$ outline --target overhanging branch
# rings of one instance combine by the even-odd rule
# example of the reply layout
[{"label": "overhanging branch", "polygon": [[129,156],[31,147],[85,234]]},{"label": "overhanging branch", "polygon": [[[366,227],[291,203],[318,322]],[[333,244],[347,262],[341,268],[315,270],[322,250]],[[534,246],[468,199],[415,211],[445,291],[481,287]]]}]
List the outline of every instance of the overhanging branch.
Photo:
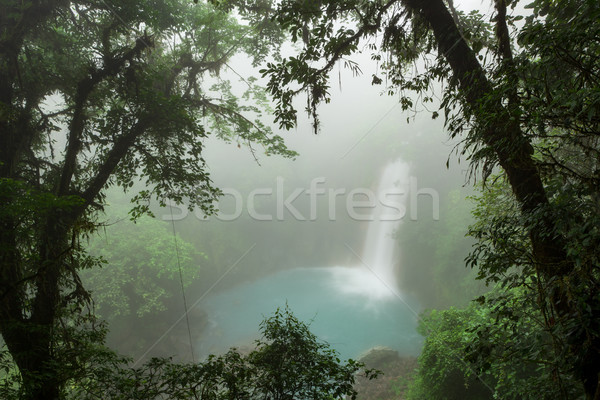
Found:
[{"label": "overhanging branch", "polygon": [[87,106],[87,102],[89,97],[97,85],[107,78],[118,74],[127,62],[132,60],[139,55],[142,51],[150,46],[152,42],[150,37],[145,36],[136,40],[135,46],[124,53],[119,57],[106,60],[104,68],[92,71],[89,76],[78,83],[77,87],[77,91],[74,98],[75,102],[73,114],[69,128],[69,134],[65,159],[57,190],[57,195],[60,196],[68,194],[71,181],[76,168],[77,158],[81,148],[81,138],[86,122],[86,118],[85,111]]}]

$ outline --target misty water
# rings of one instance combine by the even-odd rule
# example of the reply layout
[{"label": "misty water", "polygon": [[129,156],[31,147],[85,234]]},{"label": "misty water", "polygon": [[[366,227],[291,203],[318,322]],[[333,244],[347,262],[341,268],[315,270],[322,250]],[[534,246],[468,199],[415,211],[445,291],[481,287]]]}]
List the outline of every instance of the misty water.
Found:
[{"label": "misty water", "polygon": [[349,251],[355,255],[356,264],[337,266],[310,265],[303,268],[286,269],[259,279],[244,283],[225,291],[206,297],[202,302],[202,307],[208,316],[208,323],[196,348],[201,356],[224,352],[231,346],[250,348],[257,337],[257,328],[262,320],[267,317],[278,307],[288,306],[299,319],[310,324],[310,329],[319,339],[328,343],[345,358],[356,358],[373,347],[382,346],[392,348],[404,355],[417,355],[423,339],[416,331],[419,306],[416,301],[402,293],[396,280],[395,263],[401,250],[394,239],[395,230],[402,228],[402,220],[405,215],[409,186],[409,165],[400,159],[387,165],[381,174],[373,202],[376,206],[372,210],[363,249],[353,249],[347,245]]}]

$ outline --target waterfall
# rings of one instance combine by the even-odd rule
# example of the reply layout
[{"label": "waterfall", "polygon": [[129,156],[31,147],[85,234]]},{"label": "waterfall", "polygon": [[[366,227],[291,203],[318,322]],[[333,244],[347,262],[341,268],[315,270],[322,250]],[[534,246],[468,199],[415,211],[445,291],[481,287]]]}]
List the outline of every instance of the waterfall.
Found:
[{"label": "waterfall", "polygon": [[216,352],[224,352],[229,346],[250,347],[256,338],[256,329],[264,315],[288,303],[299,319],[310,322],[310,328],[319,338],[333,344],[343,357],[355,357],[376,346],[385,346],[398,350],[402,354],[416,354],[421,346],[421,338],[415,328],[417,324],[414,309],[419,309],[417,304],[398,291],[394,274],[394,262],[398,255],[394,250],[398,247],[392,235],[399,227],[405,214],[409,185],[409,166],[404,162],[399,160],[391,163],[383,170],[375,193],[369,196],[377,206],[373,208],[369,220],[363,248],[352,249],[347,243],[348,251],[356,257],[356,263],[352,265],[284,269],[280,272],[209,296],[202,302],[204,310],[211,319],[211,324],[203,331],[202,342],[196,347],[203,356]]},{"label": "waterfall", "polygon": [[387,165],[383,171],[379,181],[375,198],[375,206],[371,215],[362,253],[360,257],[361,265],[349,268],[339,268],[335,270],[337,288],[341,291],[365,296],[371,299],[379,299],[392,297],[397,287],[394,269],[394,261],[397,256],[394,250],[398,247],[393,236],[405,216],[409,185],[409,164],[399,159]]},{"label": "waterfall", "polygon": [[374,210],[368,228],[361,260],[377,277],[392,288],[396,286],[394,270],[394,251],[397,246],[393,236],[406,212],[406,204],[409,186],[409,165],[401,160],[397,160],[385,166],[379,182],[377,192],[377,206]]}]

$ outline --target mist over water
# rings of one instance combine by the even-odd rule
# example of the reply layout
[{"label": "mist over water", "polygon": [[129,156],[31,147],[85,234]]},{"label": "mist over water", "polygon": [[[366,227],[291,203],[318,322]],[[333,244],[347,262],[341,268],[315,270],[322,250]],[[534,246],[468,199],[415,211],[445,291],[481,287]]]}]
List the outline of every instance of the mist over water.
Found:
[{"label": "mist over water", "polygon": [[416,332],[418,304],[400,292],[396,278],[395,265],[397,243],[394,238],[394,233],[400,226],[405,215],[409,186],[409,165],[400,159],[385,166],[380,177],[362,250],[356,250],[345,244],[355,256],[355,264],[345,266],[308,266],[304,268],[287,269],[256,280],[242,284],[223,292],[208,297],[201,303],[208,316],[209,322],[197,347],[201,356],[223,352],[232,346],[251,348],[257,336],[257,326],[278,307],[283,307],[287,304],[298,318],[310,324],[312,332],[331,345],[345,358],[355,358],[371,348],[378,346],[390,347],[405,355],[417,355],[423,339]]},{"label": "mist over water", "polygon": [[[381,176],[377,193],[378,201],[369,224],[362,257],[362,262],[381,282],[391,289],[396,287],[396,275],[393,268],[394,254],[397,250],[393,236],[406,212],[406,205],[409,187],[409,165],[400,159],[387,165]],[[381,290],[385,294],[391,294],[389,290]]]},{"label": "mist over water", "polygon": [[[448,170],[447,159],[455,144],[446,140],[442,122],[423,113],[412,116],[401,111],[396,98],[385,96],[366,79],[355,79],[350,71],[341,69],[344,86],[319,110],[322,130],[313,135],[311,119],[299,113],[298,128],[289,132],[279,131],[289,148],[300,152],[295,160],[271,157],[262,148],[247,149],[243,142],[207,138],[203,152],[213,184],[227,193],[215,205],[227,218],[204,215],[200,209],[188,210],[187,203],[166,208],[151,203],[158,224],[131,224],[126,213],[131,207],[129,197],[116,190],[109,192],[108,237],[116,236],[132,247],[116,253],[112,242],[100,236],[94,246],[104,250],[115,273],[106,273],[108,266],[97,274],[96,286],[89,275],[87,285],[97,294],[102,316],[110,323],[108,345],[131,357],[171,357],[192,361],[178,276],[169,273],[177,268],[173,235],[175,230],[186,282],[185,294],[191,306],[189,319],[195,356],[228,351],[230,346],[251,346],[258,336],[259,322],[287,303],[298,318],[311,323],[311,330],[346,357],[355,357],[375,345],[389,346],[405,354],[417,355],[423,339],[416,333],[417,313],[424,308],[461,306],[480,293],[463,284],[472,271],[464,269],[464,259],[472,243],[463,237],[470,220],[464,172],[459,164],[451,162]],[[360,208],[352,215],[346,205],[352,201],[378,204],[384,207]],[[138,295],[149,287],[155,296],[148,300]],[[410,194],[402,193],[410,173]],[[354,193],[371,191],[371,199]],[[400,222],[394,218],[407,212]],[[387,160],[403,159],[386,165]],[[264,221],[255,215],[271,217]],[[136,189],[146,189],[142,182]]]}]

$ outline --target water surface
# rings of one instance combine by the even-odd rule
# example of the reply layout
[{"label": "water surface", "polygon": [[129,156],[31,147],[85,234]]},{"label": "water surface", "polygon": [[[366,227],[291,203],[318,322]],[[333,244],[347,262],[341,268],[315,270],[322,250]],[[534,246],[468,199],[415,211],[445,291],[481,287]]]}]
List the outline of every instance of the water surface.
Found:
[{"label": "water surface", "polygon": [[[310,324],[310,329],[320,340],[328,342],[344,358],[355,358],[374,346],[386,346],[397,350],[404,355],[418,355],[423,339],[416,331],[417,318],[415,314],[418,306],[414,300],[405,298],[395,290],[389,288],[367,269],[357,267],[323,267],[294,269],[278,273],[206,298],[202,306],[209,314],[209,326],[205,331],[203,337],[196,347],[202,356],[226,351],[230,346],[247,347],[258,337],[259,324],[265,317],[270,316],[277,307],[285,307],[286,302],[296,317]],[[353,285],[361,281],[369,290],[362,291]],[[372,291],[379,284],[379,293]]]}]

